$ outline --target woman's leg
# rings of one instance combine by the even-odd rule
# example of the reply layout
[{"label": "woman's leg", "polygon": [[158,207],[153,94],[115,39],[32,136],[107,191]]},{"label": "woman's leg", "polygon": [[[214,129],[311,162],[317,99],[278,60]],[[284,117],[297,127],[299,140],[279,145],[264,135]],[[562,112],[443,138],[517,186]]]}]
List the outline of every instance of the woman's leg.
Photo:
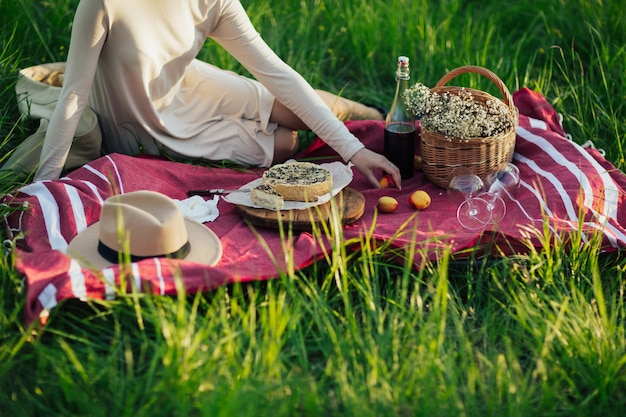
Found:
[{"label": "woman's leg", "polygon": [[283,127],[278,127],[274,132],[274,145],[273,164],[285,162],[295,154],[298,148],[298,131]]},{"label": "woman's leg", "polygon": [[[344,121],[351,120],[381,120],[384,116],[376,109],[354,101],[333,94],[322,90],[315,90],[326,104],[340,120]],[[294,113],[278,101],[275,101],[271,112],[270,121],[276,123],[280,126],[288,127],[294,130],[308,130],[308,128]]]},{"label": "woman's leg", "polygon": [[323,90],[315,90],[318,94],[339,119],[343,121],[352,120],[379,120],[383,119],[383,115],[376,109],[354,101],[328,92]]}]

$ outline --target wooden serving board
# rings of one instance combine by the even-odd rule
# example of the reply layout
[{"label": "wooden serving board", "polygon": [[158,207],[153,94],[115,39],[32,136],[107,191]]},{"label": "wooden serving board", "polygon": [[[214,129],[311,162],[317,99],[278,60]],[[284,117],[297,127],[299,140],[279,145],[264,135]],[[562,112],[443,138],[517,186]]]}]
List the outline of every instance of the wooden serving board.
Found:
[{"label": "wooden serving board", "polygon": [[[309,209],[299,210],[285,210],[277,211],[260,208],[255,208],[242,205],[235,205],[236,211],[244,218],[248,220],[254,225],[275,228],[279,227],[281,221],[286,228],[290,224],[294,230],[311,230],[313,225],[327,220],[331,212],[331,201]],[[341,193],[337,194],[334,198],[339,207],[339,211],[343,213],[342,220],[342,224],[348,224],[357,220],[363,215],[365,208],[365,198],[362,193],[347,186]]]}]

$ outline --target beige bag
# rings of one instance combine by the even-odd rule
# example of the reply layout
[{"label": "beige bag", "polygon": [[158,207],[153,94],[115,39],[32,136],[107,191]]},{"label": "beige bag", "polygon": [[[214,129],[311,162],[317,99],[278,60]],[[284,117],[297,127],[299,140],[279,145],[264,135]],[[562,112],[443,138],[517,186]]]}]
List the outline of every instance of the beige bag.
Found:
[{"label": "beige bag", "polygon": [[[43,142],[48,124],[60,96],[65,68],[65,63],[59,62],[34,66],[20,70],[20,74],[15,87],[18,107],[22,116],[41,121],[38,130],[26,139],[12,152],[10,157],[0,169],[1,171],[9,170],[28,174],[34,172],[38,167]],[[88,107],[80,119],[68,157],[64,166],[64,170],[68,171],[79,167],[100,157],[101,153],[102,136],[98,124],[96,114]]]}]

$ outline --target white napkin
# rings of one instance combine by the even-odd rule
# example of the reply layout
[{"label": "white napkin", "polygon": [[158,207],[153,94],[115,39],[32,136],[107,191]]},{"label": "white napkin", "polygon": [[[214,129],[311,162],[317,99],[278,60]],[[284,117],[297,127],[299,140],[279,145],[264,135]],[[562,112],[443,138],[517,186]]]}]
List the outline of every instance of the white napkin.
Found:
[{"label": "white napkin", "polygon": [[[331,197],[337,194],[344,188],[351,183],[353,177],[353,173],[350,166],[338,161],[329,163],[322,163],[321,166],[331,171],[333,178],[333,188],[331,193],[318,197],[318,201],[312,202],[285,201],[283,210],[300,209],[305,209],[325,203],[329,201]],[[224,196],[224,200],[233,204],[237,204],[255,208],[260,207],[255,205],[250,198],[250,194],[246,192],[237,192]],[[250,189],[262,183],[262,179],[258,178],[240,187],[243,189]],[[291,163],[294,160],[290,160],[285,163]]]},{"label": "white napkin", "polygon": [[200,196],[196,195],[183,200],[179,200],[173,199],[180,209],[184,217],[188,219],[194,220],[200,223],[211,222],[215,220],[219,215],[219,211],[217,207],[219,196],[215,195],[212,200],[205,200]]}]

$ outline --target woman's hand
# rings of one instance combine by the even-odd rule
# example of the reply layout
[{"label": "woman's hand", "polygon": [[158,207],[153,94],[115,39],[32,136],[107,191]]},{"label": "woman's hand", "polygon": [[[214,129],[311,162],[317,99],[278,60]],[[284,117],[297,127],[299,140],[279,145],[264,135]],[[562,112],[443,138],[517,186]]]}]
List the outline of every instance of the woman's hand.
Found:
[{"label": "woman's hand", "polygon": [[366,148],[364,148],[355,153],[351,160],[360,173],[364,175],[370,182],[374,188],[382,188],[374,173],[376,169],[380,169],[391,175],[395,184],[398,189],[401,189],[401,178],[399,168],[383,156]]}]

